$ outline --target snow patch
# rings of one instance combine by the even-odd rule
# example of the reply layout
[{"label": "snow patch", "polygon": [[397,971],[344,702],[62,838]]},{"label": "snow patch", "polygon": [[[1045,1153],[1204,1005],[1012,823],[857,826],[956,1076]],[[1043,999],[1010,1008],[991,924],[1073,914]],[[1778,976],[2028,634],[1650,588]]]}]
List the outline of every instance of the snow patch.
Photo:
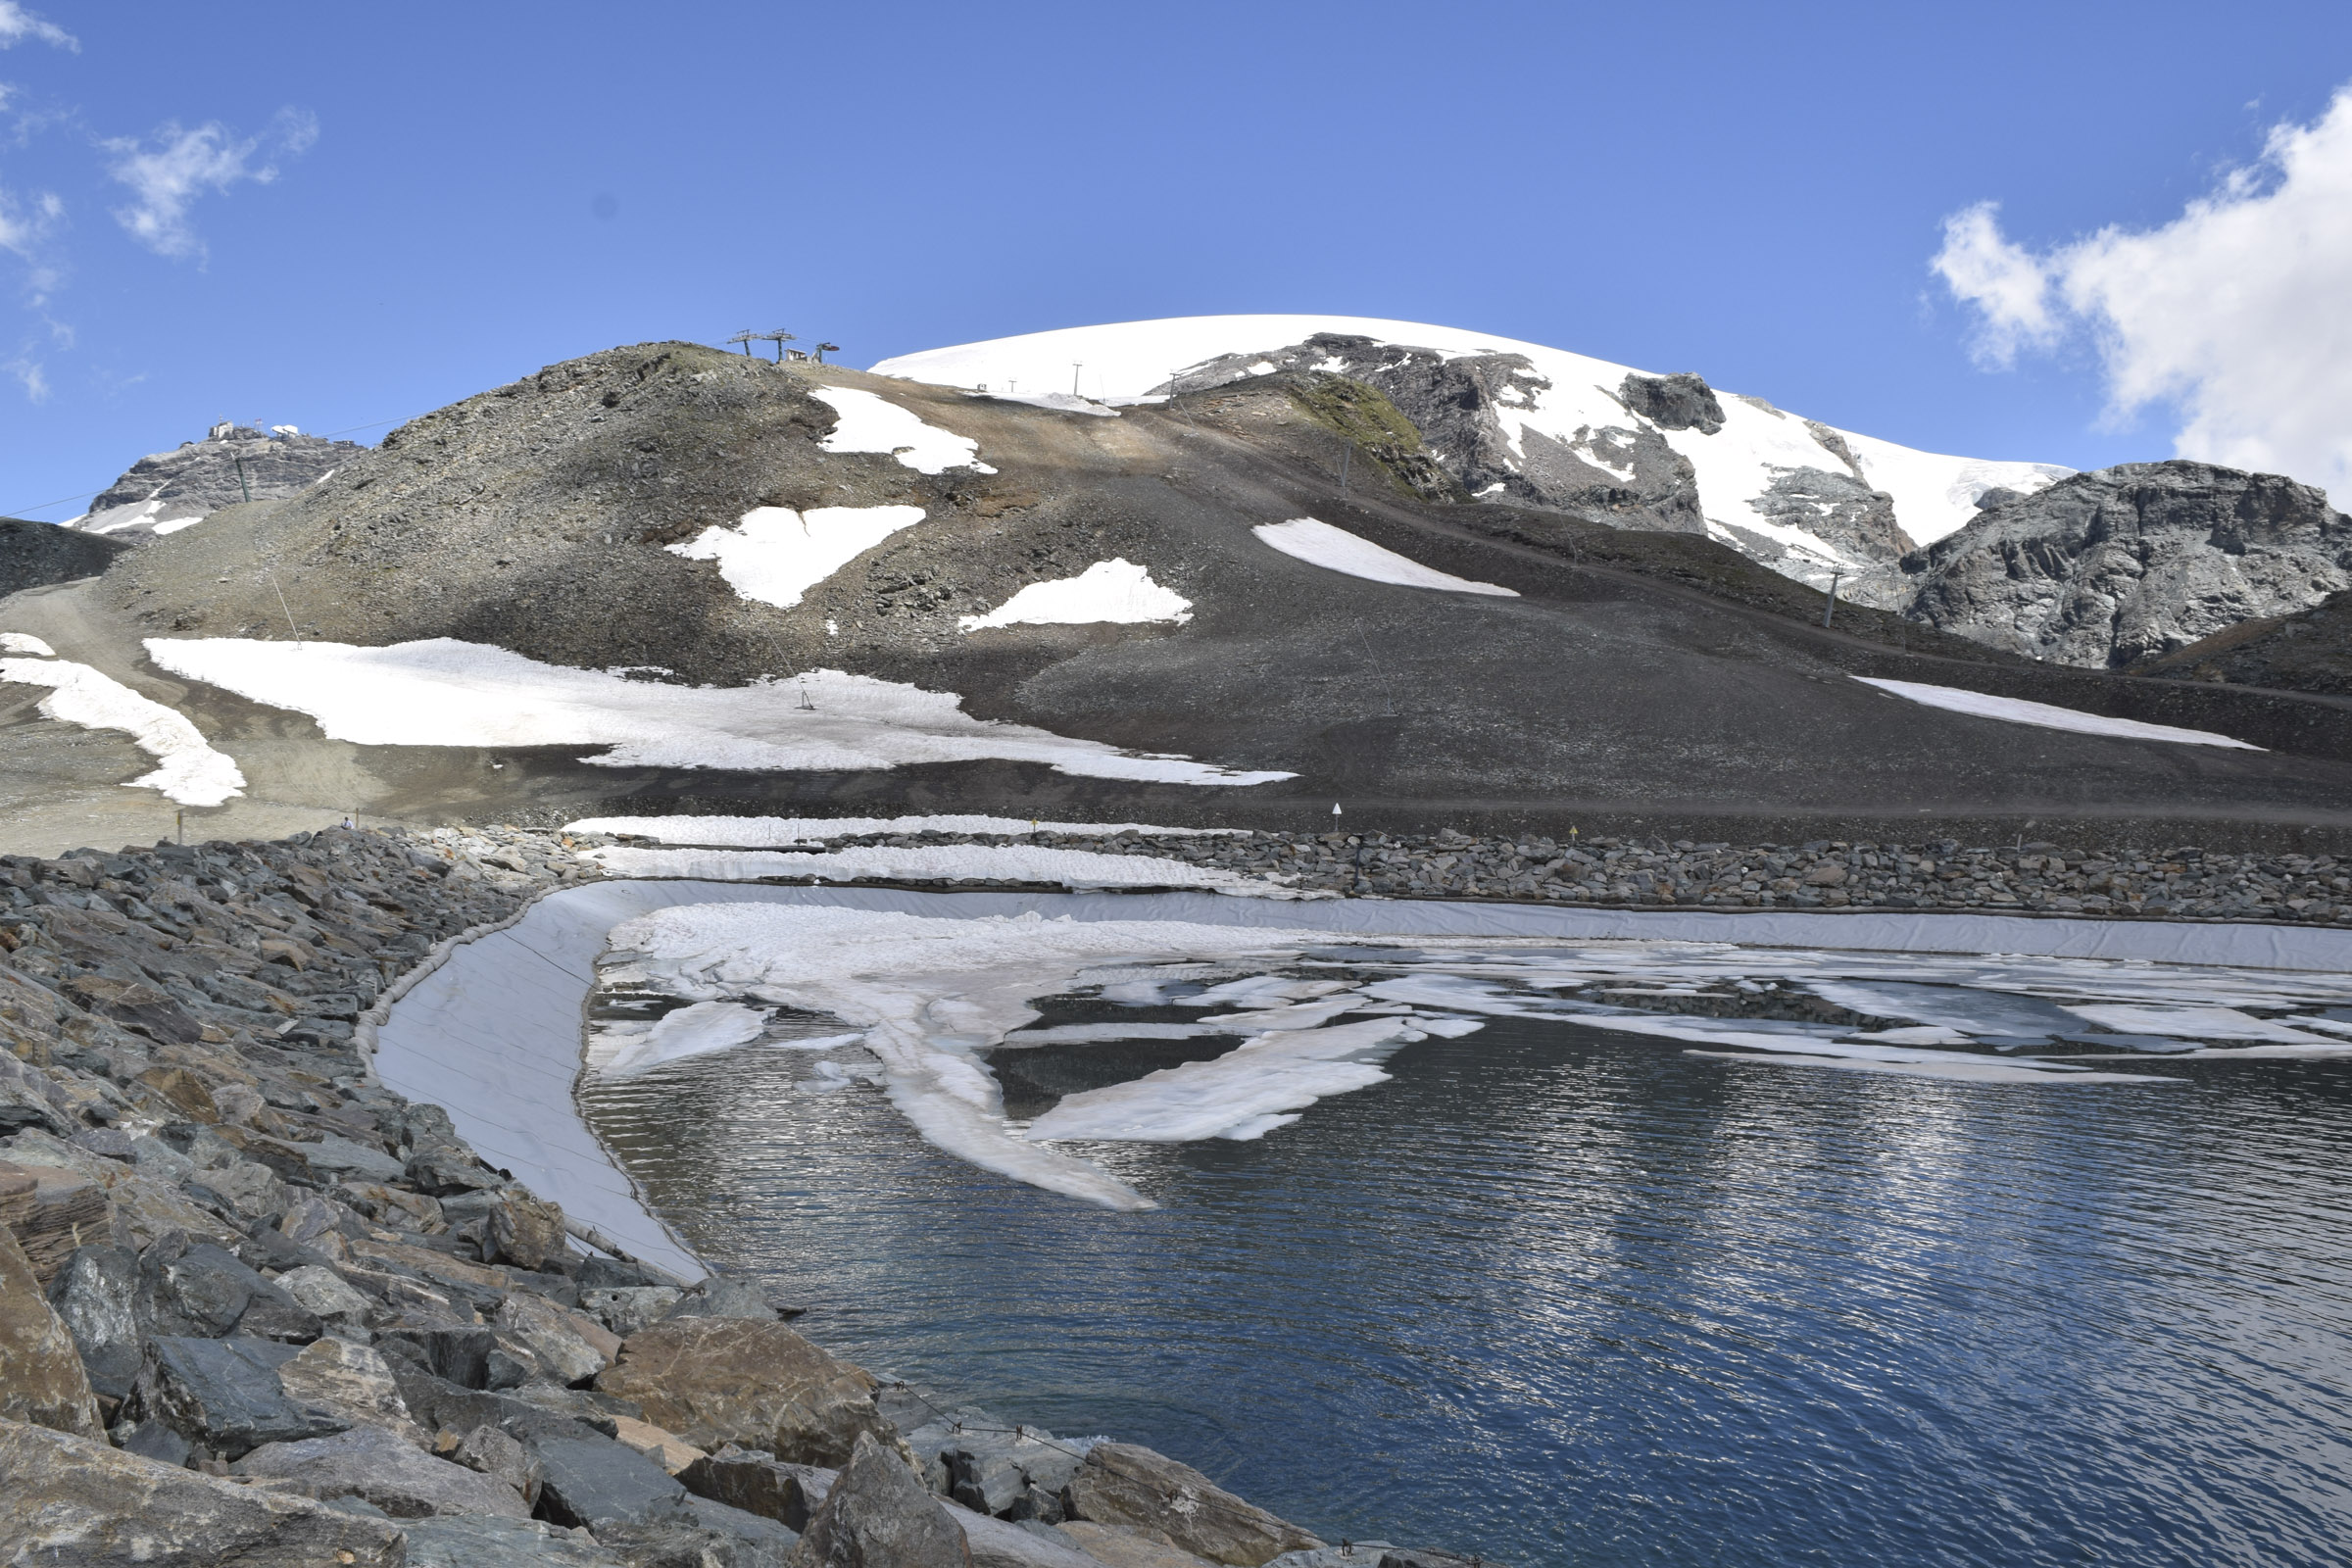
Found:
[{"label": "snow patch", "polygon": [[788,609],[798,605],[808,591],[867,551],[926,516],[921,508],[901,506],[816,508],[804,513],[781,507],[760,507],[746,514],[734,528],[710,526],[691,541],[666,546],[667,552],[693,561],[716,561],[722,576],[741,598]]},{"label": "snow patch", "polygon": [[316,718],[329,737],[366,745],[500,747],[603,746],[611,750],[581,760],[598,765],[783,770],[869,770],[919,762],[996,759],[1034,761],[1080,776],[1207,785],[1248,785],[1291,777],[1287,772],[1239,772],[1172,756],[1138,755],[1022,725],[982,721],[960,711],[961,697],[825,668],[737,688],[686,687],[627,680],[616,674],[545,664],[505,649],[449,639],[428,639],[372,649],[340,643],[216,639],[147,639],[148,656],[166,670]]},{"label": "snow patch", "polygon": [[578,819],[566,825],[564,832],[640,836],[674,844],[753,848],[792,848],[843,838],[926,832],[1013,836],[1035,832],[1102,836],[1128,832],[1171,836],[1208,836],[1248,834],[1251,829],[1171,827],[1138,823],[1086,823],[1009,818],[975,814],[906,815],[889,818],[855,817],[806,818],[680,815],[664,816],[618,816]]},{"label": "snow patch", "polygon": [[601,1037],[608,1049],[596,1050],[597,1035],[585,1062],[589,1069],[609,1078],[635,1076],[669,1062],[736,1048],[759,1039],[771,1012],[729,1002],[694,1003],[665,1014],[648,1026],[628,1026],[628,1032],[607,1031]]},{"label": "snow patch", "polygon": [[1027,584],[998,609],[984,615],[959,616],[959,627],[963,632],[1024,624],[1189,622],[1192,617],[1191,602],[1152,580],[1148,568],[1119,558],[1092,564],[1079,576]]},{"label": "snow patch", "polygon": [[613,875],[721,881],[813,877],[821,880],[973,881],[1059,884],[1074,891],[1106,888],[1185,888],[1278,900],[1337,896],[1323,893],[1303,894],[1270,880],[1158,857],[1110,855],[1031,845],[939,845],[906,847],[860,846],[825,853],[725,852],[610,847],[585,852]]},{"label": "snow patch", "polygon": [[1924,706],[2009,722],[2108,737],[2163,741],[2256,751],[2267,750],[2219,733],[2109,717],[2030,701],[1989,696],[1967,690],[1912,682],[1854,676],[1856,680]]},{"label": "snow patch", "polygon": [[53,658],[56,650],[39,638],[24,633],[0,633],[0,653]]},{"label": "snow patch", "polygon": [[86,728],[123,731],[161,764],[154,772],[128,782],[126,787],[153,788],[182,806],[213,807],[243,793],[246,780],[232,758],[215,750],[185,715],[142,696],[88,665],[61,660],[0,659],[0,680],[50,687],[52,692],[37,707],[43,716]]},{"label": "snow patch", "polygon": [[835,428],[820,445],[831,453],[877,453],[894,455],[900,464],[922,473],[935,475],[956,466],[986,474],[998,471],[977,460],[977,442],[927,423],[911,412],[867,391],[842,387],[816,387],[811,394],[832,406],[839,416]]},{"label": "snow patch", "polygon": [[1310,518],[1298,518],[1280,523],[1256,525],[1251,531],[1262,542],[1282,553],[1331,570],[1364,579],[1391,584],[1503,597],[1519,597],[1516,591],[1494,584],[1467,580],[1422,564],[1341,528]]}]

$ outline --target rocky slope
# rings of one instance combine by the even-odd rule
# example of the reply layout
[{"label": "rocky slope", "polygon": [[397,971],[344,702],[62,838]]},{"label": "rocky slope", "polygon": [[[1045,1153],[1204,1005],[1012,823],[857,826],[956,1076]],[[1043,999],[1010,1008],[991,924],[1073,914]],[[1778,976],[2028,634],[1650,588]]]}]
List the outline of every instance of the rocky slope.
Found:
[{"label": "rocky slope", "polygon": [[[568,842],[526,834],[400,836],[334,831],[280,845],[223,843],[0,863],[0,1550],[9,1560],[471,1568],[656,1568],[873,1562],[1033,1568],[1327,1567],[1321,1542],[1149,1448],[1024,1428],[840,1362],[779,1320],[787,1314],[747,1281],[712,1278],[692,1287],[629,1259],[466,1149],[439,1107],[406,1102],[370,1081],[365,1045],[381,997],[436,941],[512,912],[538,891],[595,873]],[[1373,1549],[1361,1560],[1430,1568],[1457,1559]]]},{"label": "rocky slope", "polygon": [[144,456],[93,501],[86,514],[64,525],[76,531],[135,541],[179,530],[225,507],[252,502],[279,500],[297,494],[367,449],[350,442],[305,435],[289,426],[266,430],[224,423],[214,427],[203,441],[183,442],[176,450]]},{"label": "rocky slope", "polygon": [[1899,558],[1967,521],[1975,499],[1993,487],[2029,493],[2069,471],[2056,466],[1980,461],[1926,454],[1789,415],[1757,397],[1721,395],[1695,372],[1657,375],[1551,348],[1433,325],[1340,317],[1248,316],[1193,318],[1059,330],[902,356],[875,366],[875,372],[948,384],[1042,392],[1070,376],[1080,389],[1115,401],[1219,387],[1287,369],[1339,373],[1378,388],[1417,425],[1438,463],[1470,494],[1636,527],[1704,534],[1791,578],[1877,605],[1900,599]]},{"label": "rocky slope", "polygon": [[2128,465],[2073,476],[2030,496],[1996,497],[1981,517],[1904,564],[1919,579],[1907,612],[1946,630],[2030,657],[2092,667],[2117,667],[2166,655],[2243,620],[2297,611],[2352,583],[2352,520],[2328,506],[2323,491],[2282,477],[2175,461]]},{"label": "rocky slope", "polygon": [[32,520],[0,517],[0,598],[24,590],[96,574],[126,547],[125,542],[94,536]]},{"label": "rocky slope", "polygon": [[[1275,368],[1148,405],[1068,407],[667,344],[613,350],[564,364],[416,420],[291,499],[224,509],[121,558],[99,579],[14,596],[0,625],[55,648],[62,664],[12,664],[0,680],[0,820],[45,834],[87,834],[92,814],[150,839],[172,824],[136,753],[56,716],[69,662],[184,718],[246,781],[212,830],[272,835],[356,812],[420,820],[706,805],[886,814],[910,808],[1306,828],[1342,801],[1353,819],[1388,832],[1483,825],[1735,841],[1884,838],[1892,818],[1969,838],[2056,837],[2139,822],[2148,842],[2243,842],[2346,827],[2352,711],[2293,696],[2078,671],[1992,652],[1863,606],[1838,606],[1704,533],[1625,528],[1570,512],[1469,496],[1398,405],[1375,384],[1328,369]],[[1900,701],[1863,680],[1896,680],[2213,733],[2267,750],[2180,745],[2021,724]],[[1681,378],[1616,385],[1680,438],[1773,416]],[[1286,552],[1267,533],[1304,517],[1344,544],[1346,561]]]},{"label": "rocky slope", "polygon": [[2352,592],[2334,592],[2313,607],[2290,614],[2262,616],[2236,623],[2177,650],[2151,658],[2132,666],[2134,674],[2352,696]]}]

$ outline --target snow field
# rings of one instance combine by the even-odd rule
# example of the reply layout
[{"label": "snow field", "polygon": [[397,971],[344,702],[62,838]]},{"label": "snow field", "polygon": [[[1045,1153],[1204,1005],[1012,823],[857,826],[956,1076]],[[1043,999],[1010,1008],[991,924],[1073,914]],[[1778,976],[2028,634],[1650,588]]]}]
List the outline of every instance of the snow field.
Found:
[{"label": "snow field", "polygon": [[331,738],[367,745],[497,747],[600,746],[610,750],[580,760],[597,765],[782,770],[885,770],[905,763],[998,759],[1033,761],[1081,776],[1237,786],[1289,777],[1289,773],[1235,771],[1171,756],[1143,756],[1027,726],[979,720],[960,711],[960,697],[826,668],[739,688],[686,687],[627,679],[614,673],[545,664],[501,648],[438,638],[372,649],[338,643],[220,639],[148,639],[148,654],[161,667],[274,707],[309,713]]},{"label": "snow field", "polygon": [[0,653],[47,658],[54,657],[56,650],[39,638],[24,633],[0,633]]},{"label": "snow field", "polygon": [[1074,891],[1102,888],[1196,888],[1234,896],[1293,900],[1307,896],[1271,880],[1163,858],[1102,854],[1030,845],[938,845],[913,847],[864,846],[812,854],[611,847],[584,852],[613,875],[716,881],[811,877],[822,880],[990,881],[1058,884]]},{"label": "snow field", "polygon": [[873,453],[894,455],[901,465],[933,476],[952,468],[967,468],[984,475],[998,471],[977,460],[977,442],[926,423],[918,416],[869,391],[841,387],[815,387],[811,394],[835,408],[838,417],[835,428],[821,443],[823,450],[835,453]]},{"label": "snow field", "polygon": [[1280,523],[1256,525],[1251,532],[1269,547],[1309,564],[1362,579],[1397,585],[1503,597],[1520,597],[1514,590],[1488,583],[1471,581],[1426,566],[1341,528],[1310,518],[1298,518]]},{"label": "snow field", "polygon": [[[1516,450],[1532,430],[1583,452],[1598,466],[1621,473],[1598,443],[1609,431],[1642,425],[1616,397],[1627,373],[1653,373],[1529,342],[1424,323],[1340,316],[1256,315],[1183,318],[1061,329],[899,356],[874,366],[875,373],[953,385],[1065,385],[1077,361],[1081,391],[1100,400],[1141,396],[1178,373],[1225,356],[1290,346],[1321,332],[1370,337],[1383,347],[1420,347],[1450,358],[1502,354],[1523,355],[1549,386],[1524,389],[1522,402],[1501,399],[1496,413]],[[1844,463],[1814,438],[1801,417],[1761,409],[1717,387],[1727,424],[1713,436],[1691,429],[1659,432],[1672,448],[1693,464],[1704,516],[1790,543],[1794,530],[1758,513],[1751,504],[1780,474],[1798,466],[1847,472]],[[1976,515],[1975,500],[1988,488],[2035,491],[2071,471],[2051,465],[1987,461],[1927,453],[1840,430],[1870,485],[1892,496],[1897,522],[1921,546],[1956,530]],[[1831,562],[1845,559],[1836,548],[1805,533],[1799,546]],[[1336,360],[1319,367],[1341,374],[1361,370]]]},{"label": "snow field", "polygon": [[788,609],[800,604],[807,591],[894,534],[924,519],[923,510],[909,506],[817,508],[804,514],[782,507],[762,507],[746,514],[734,528],[711,526],[690,541],[665,547],[668,552],[692,561],[716,561],[724,579],[739,597]]},{"label": "snow field", "polygon": [[1040,832],[1060,834],[1108,835],[1129,831],[1154,835],[1200,836],[1247,834],[1247,828],[1178,828],[1136,823],[1076,823],[968,814],[934,814],[892,817],[787,818],[768,816],[622,816],[584,818],[566,824],[565,832],[641,836],[674,844],[716,847],[794,848],[840,838],[928,832],[1012,836]]},{"label": "snow field", "polygon": [[959,627],[964,632],[1025,624],[1189,622],[1193,615],[1191,602],[1152,580],[1148,568],[1119,558],[1092,564],[1079,576],[1027,584],[998,609],[985,614],[959,616]]},{"label": "snow field", "polygon": [[[233,759],[214,749],[191,721],[175,710],[144,697],[87,664],[55,659],[0,658],[0,680],[52,688],[37,708],[42,716],[86,728],[122,731],[161,764],[155,771],[126,783],[125,787],[153,788],[181,806],[213,807],[242,794],[247,781]],[[24,634],[10,634],[6,645],[13,651],[49,653],[46,645]]]},{"label": "snow field", "polygon": [[1989,696],[1962,689],[1886,679],[1853,676],[1858,681],[1924,706],[2003,721],[2093,735],[2260,751],[2266,750],[2219,733],[2114,718],[2029,701]]}]

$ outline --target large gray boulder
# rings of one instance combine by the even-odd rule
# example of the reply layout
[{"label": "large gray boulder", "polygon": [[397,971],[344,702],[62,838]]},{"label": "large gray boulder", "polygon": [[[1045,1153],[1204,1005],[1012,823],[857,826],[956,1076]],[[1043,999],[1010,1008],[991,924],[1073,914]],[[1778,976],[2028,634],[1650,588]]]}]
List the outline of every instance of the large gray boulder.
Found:
[{"label": "large gray boulder", "polygon": [[833,1469],[781,1462],[766,1453],[730,1446],[692,1461],[676,1478],[693,1494],[778,1521],[795,1531],[803,1531],[823,1502],[839,1473]]},{"label": "large gray boulder", "polygon": [[626,1339],[616,1363],[597,1377],[598,1390],[641,1404],[644,1419],[708,1451],[732,1443],[795,1462],[838,1467],[862,1434],[894,1439],[896,1434],[874,1405],[875,1379],[861,1369],[838,1360],[780,1322],[719,1317],[695,1317],[662,1321]]},{"label": "large gray boulder", "polygon": [[356,1495],[396,1519],[448,1513],[492,1514],[524,1519],[531,1512],[514,1490],[494,1478],[427,1454],[389,1429],[364,1426],[331,1437],[261,1446],[231,1466],[236,1475],[294,1481],[319,1499]]},{"label": "large gray boulder", "polygon": [[402,1568],[404,1552],[400,1531],[389,1522],[335,1511],[304,1498],[249,1487],[156,1463],[94,1442],[20,1422],[0,1420],[0,1477],[6,1477],[5,1505],[0,1505],[0,1561],[25,1564],[144,1565],[148,1568],[220,1568],[220,1564],[274,1568]]},{"label": "large gray boulder", "polygon": [[1283,1553],[1323,1545],[1316,1537],[1215,1486],[1197,1470],[1141,1446],[1104,1442],[1094,1446],[1067,1485],[1064,1500],[1072,1519],[1159,1532],[1188,1552],[1235,1568],[1257,1568]]},{"label": "large gray boulder", "polygon": [[140,1275],[138,1256],[125,1250],[107,1246],[77,1248],[49,1286],[49,1301],[73,1337],[95,1394],[117,1402],[128,1396],[142,1364],[141,1336],[135,1310]]},{"label": "large gray boulder", "polygon": [[848,1462],[804,1535],[792,1560],[794,1568],[971,1568],[972,1556],[963,1529],[900,1457],[869,1435],[861,1434]]},{"label": "large gray boulder", "polygon": [[153,1249],[142,1261],[141,1303],[143,1315],[157,1334],[213,1338],[237,1332],[251,1337],[306,1343],[317,1338],[323,1328],[318,1316],[222,1248],[202,1242],[172,1255],[169,1244]]},{"label": "large gray boulder", "polygon": [[484,1515],[444,1515],[405,1522],[408,1550],[407,1568],[627,1568],[621,1558],[567,1529],[538,1521]]},{"label": "large gray boulder", "polygon": [[326,1409],[298,1402],[283,1391],[276,1369],[300,1353],[297,1346],[251,1339],[219,1340],[160,1335],[146,1343],[146,1359],[127,1406],[138,1419],[159,1419],[198,1447],[231,1460],[262,1445],[329,1436],[350,1426],[349,1420]]},{"label": "large gray boulder", "polygon": [[2006,651],[2092,668],[2118,667],[2181,649],[2240,620],[2298,612],[2352,584],[2352,519],[2329,506],[2322,490],[2289,479],[2184,461],[2124,465],[2068,477],[2033,495],[2008,499],[1902,564],[1915,579],[1906,615]]}]

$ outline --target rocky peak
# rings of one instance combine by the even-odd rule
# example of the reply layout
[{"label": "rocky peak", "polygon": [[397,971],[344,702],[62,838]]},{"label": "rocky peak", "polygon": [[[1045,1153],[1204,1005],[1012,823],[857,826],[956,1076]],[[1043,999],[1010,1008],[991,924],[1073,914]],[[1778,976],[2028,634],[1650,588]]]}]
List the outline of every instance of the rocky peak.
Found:
[{"label": "rocky peak", "polygon": [[2284,477],[2177,460],[2122,466],[2071,476],[2030,497],[1987,492],[1979,519],[1901,563],[1918,579],[1906,614],[1948,631],[2032,657],[2092,667],[2116,667],[2176,651],[2243,619],[2291,613],[2352,584],[2352,519],[2330,508],[2323,491]]},{"label": "rocky peak", "polygon": [[86,516],[69,525],[82,532],[122,537],[133,541],[188,526],[220,508],[241,503],[282,500],[297,494],[368,449],[352,442],[306,435],[289,424],[268,430],[225,422],[211,427],[205,439],[142,458],[93,501]]},{"label": "rocky peak", "polygon": [[1710,436],[1723,429],[1725,414],[1712,389],[1701,376],[1691,372],[1679,372],[1663,376],[1626,375],[1618,394],[1626,407],[1666,430],[1694,429]]}]

